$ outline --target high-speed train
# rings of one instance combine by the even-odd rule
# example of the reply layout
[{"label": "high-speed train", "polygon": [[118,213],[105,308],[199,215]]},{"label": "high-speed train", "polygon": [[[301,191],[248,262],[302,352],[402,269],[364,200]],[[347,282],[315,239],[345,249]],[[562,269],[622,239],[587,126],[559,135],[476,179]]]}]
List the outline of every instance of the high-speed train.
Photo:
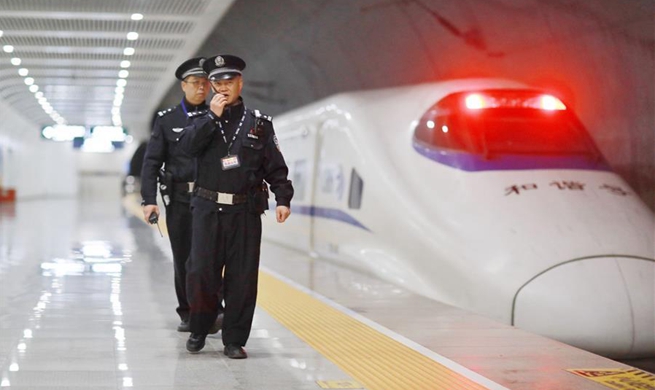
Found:
[{"label": "high-speed train", "polygon": [[451,81],[335,95],[274,119],[275,129],[296,191],[292,204],[292,217],[283,225],[274,224],[274,218],[265,218],[265,238],[358,268],[429,297],[611,358],[655,357],[655,227],[653,214],[608,164],[575,114],[560,99],[513,81],[480,79]]}]

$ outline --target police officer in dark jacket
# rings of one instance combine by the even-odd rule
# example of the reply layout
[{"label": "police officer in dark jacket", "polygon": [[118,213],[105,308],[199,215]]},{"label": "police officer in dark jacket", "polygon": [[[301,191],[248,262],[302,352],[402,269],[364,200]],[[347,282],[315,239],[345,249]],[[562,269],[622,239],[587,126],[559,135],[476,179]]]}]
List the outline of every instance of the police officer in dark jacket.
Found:
[{"label": "police officer in dark jacket", "polygon": [[294,190],[288,177],[288,169],[279,148],[270,117],[248,108],[240,96],[243,84],[242,75],[245,63],[241,58],[229,55],[220,55],[206,59],[203,67],[209,78],[214,95],[210,103],[210,110],[205,114],[198,115],[191,126],[185,129],[181,142],[182,147],[198,160],[197,180],[192,201],[193,233],[191,256],[187,276],[191,334],[187,342],[187,351],[198,352],[205,346],[205,338],[216,317],[216,293],[221,287],[221,273],[224,269],[223,287],[225,303],[225,312],[222,330],[224,354],[231,358],[246,358],[245,345],[250,334],[256,303],[261,237],[261,215],[268,206],[268,193],[264,181],[268,183],[277,200],[276,217],[278,222],[283,223],[290,214],[290,203]]},{"label": "police officer in dark jacket", "polygon": [[[193,115],[207,110],[206,98],[210,89],[209,82],[202,68],[205,58],[194,58],[184,62],[177,69],[174,76],[181,81],[181,86],[184,96],[179,105],[158,112],[146,150],[142,170],[142,185],[141,189],[144,218],[148,222],[153,212],[158,216],[160,212],[156,200],[157,178],[166,208],[166,221],[173,255],[175,287],[178,303],[177,312],[182,321],[176,330],[182,332],[189,332],[189,307],[186,290],[186,267],[191,247],[191,225],[190,196],[195,176],[195,163],[192,157],[183,151],[178,143],[184,129],[190,122]],[[220,327],[220,318],[211,333],[216,333]],[[217,307],[222,312],[221,300],[219,296]]]}]

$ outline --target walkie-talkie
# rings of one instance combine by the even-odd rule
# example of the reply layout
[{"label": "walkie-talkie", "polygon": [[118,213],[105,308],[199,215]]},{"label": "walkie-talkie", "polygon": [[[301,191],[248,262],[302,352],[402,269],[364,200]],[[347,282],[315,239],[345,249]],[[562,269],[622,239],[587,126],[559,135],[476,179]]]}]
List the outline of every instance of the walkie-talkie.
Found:
[{"label": "walkie-talkie", "polygon": [[160,228],[158,224],[158,214],[154,212],[152,212],[149,217],[147,221],[151,224],[157,224],[157,226],[161,236],[163,237],[163,233],[162,233]]}]

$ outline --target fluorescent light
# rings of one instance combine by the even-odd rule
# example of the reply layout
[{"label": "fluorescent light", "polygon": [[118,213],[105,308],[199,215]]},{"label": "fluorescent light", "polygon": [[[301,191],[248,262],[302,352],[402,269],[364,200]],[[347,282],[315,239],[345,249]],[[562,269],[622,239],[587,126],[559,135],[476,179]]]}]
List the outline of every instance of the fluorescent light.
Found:
[{"label": "fluorescent light", "polygon": [[54,126],[47,126],[42,129],[42,134],[44,138],[49,139],[55,141],[70,141],[77,137],[84,137],[86,130],[84,126],[68,126],[56,125]]},{"label": "fluorescent light", "polygon": [[100,153],[106,153],[113,152],[115,148],[111,142],[111,141],[100,139],[92,138],[85,139],[81,149],[83,152]]},{"label": "fluorescent light", "polygon": [[133,41],[138,39],[139,35],[137,32],[129,32],[127,35],[127,39]]},{"label": "fluorescent light", "polygon": [[127,80],[123,79],[118,79],[116,83],[117,86],[121,87],[125,87],[127,83]]},{"label": "fluorescent light", "polygon": [[37,84],[36,86],[35,84],[29,87],[30,92],[36,93],[37,92],[39,88]]},{"label": "fluorescent light", "polygon": [[4,45],[3,47],[3,51],[7,53],[12,53],[14,51],[14,47],[11,45]]},{"label": "fluorescent light", "polygon": [[141,20],[145,17],[141,14],[139,13],[135,13],[131,15],[131,19],[137,21]]},{"label": "fluorescent light", "polygon": [[20,68],[18,71],[19,75],[25,77],[23,76],[27,76],[29,72],[27,68]]},{"label": "fluorescent light", "polygon": [[[121,142],[125,140],[126,135],[123,127],[117,126],[96,126],[91,129],[91,134],[92,138],[111,141]],[[117,115],[115,115],[115,117],[120,117]],[[117,118],[115,119],[121,119]]]},{"label": "fluorescent light", "polygon": [[34,84],[35,80],[31,77],[26,77],[24,80],[24,81],[26,85],[30,85]]},{"label": "fluorescent light", "polygon": [[118,76],[121,78],[127,78],[129,75],[129,71],[123,69],[119,71]]},{"label": "fluorescent light", "polygon": [[16,57],[12,58],[11,61],[12,65],[17,66],[19,66],[21,63],[22,62],[20,58]]},{"label": "fluorescent light", "polygon": [[123,68],[129,68],[131,66],[131,62],[127,60],[123,60],[122,62],[121,60],[120,67]]},{"label": "fluorescent light", "polygon": [[135,53],[135,49],[131,47],[128,47],[124,49],[124,55],[129,56],[133,55]]}]

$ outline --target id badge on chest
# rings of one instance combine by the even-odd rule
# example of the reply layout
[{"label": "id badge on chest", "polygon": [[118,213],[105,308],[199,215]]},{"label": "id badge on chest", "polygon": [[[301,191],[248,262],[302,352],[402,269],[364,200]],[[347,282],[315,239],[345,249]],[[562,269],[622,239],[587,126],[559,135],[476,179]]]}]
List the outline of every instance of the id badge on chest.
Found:
[{"label": "id badge on chest", "polygon": [[221,159],[222,169],[224,170],[228,170],[232,169],[237,168],[240,166],[240,162],[238,157],[237,155],[231,156],[229,155]]}]

